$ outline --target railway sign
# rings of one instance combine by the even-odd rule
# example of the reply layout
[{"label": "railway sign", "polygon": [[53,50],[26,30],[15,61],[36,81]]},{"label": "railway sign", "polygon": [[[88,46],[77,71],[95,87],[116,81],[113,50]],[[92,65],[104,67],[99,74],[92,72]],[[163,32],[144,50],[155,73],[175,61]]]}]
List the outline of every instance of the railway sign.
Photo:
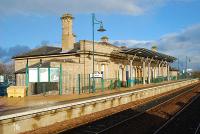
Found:
[{"label": "railway sign", "polygon": [[[94,78],[103,78],[103,74],[97,73],[95,73],[94,76]],[[93,78],[93,74],[90,74],[90,78]]]}]

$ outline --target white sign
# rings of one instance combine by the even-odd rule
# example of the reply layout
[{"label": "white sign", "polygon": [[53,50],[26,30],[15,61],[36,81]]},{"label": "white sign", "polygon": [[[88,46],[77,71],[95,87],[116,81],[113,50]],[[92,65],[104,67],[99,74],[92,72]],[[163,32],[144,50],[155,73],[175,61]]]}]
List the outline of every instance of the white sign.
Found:
[{"label": "white sign", "polygon": [[29,68],[29,82],[38,82],[38,72],[37,68]]},{"label": "white sign", "polygon": [[4,76],[2,75],[0,75],[0,82],[4,82]]},{"label": "white sign", "polygon": [[[94,78],[102,78],[104,76],[101,74],[94,74]],[[90,78],[93,78],[93,74],[90,74]]]},{"label": "white sign", "polygon": [[59,82],[59,68],[50,68],[50,82]]},{"label": "white sign", "polygon": [[48,68],[39,68],[39,82],[48,82]]},{"label": "white sign", "polygon": [[[59,68],[50,68],[50,70],[47,69],[49,68],[39,68],[39,71],[38,68],[29,68],[29,82],[54,82],[59,82]],[[39,81],[38,81],[38,77],[39,77]],[[39,76],[38,75],[39,72]],[[49,75],[50,72],[50,76]],[[49,79],[50,78],[50,81]]]}]

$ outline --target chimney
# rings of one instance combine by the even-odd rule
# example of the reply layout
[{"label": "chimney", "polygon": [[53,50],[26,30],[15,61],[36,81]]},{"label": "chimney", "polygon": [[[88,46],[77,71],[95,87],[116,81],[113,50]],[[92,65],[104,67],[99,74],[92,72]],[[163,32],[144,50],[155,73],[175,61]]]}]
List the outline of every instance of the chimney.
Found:
[{"label": "chimney", "polygon": [[62,26],[62,50],[63,52],[72,50],[74,47],[75,40],[75,36],[72,31],[72,25],[73,19],[74,19],[72,15],[67,13],[68,14],[63,14],[62,18],[61,16]]},{"label": "chimney", "polygon": [[157,52],[157,46],[155,45],[153,45],[151,49],[153,52]]},{"label": "chimney", "polygon": [[107,36],[103,36],[102,38],[101,36],[101,42],[106,43],[108,43],[109,38]]}]

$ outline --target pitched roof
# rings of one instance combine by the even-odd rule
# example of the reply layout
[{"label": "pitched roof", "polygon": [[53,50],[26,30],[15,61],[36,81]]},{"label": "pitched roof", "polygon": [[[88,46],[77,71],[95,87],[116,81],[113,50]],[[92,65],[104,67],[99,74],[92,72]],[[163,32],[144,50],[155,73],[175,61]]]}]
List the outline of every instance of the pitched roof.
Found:
[{"label": "pitched roof", "polygon": [[[48,61],[46,61],[42,63],[39,62],[29,66],[29,68],[33,68],[42,67],[50,67],[50,62]],[[26,67],[23,68],[15,72],[15,74],[24,73],[26,72]]]},{"label": "pitched roof", "polygon": [[40,56],[52,54],[57,54],[61,52],[62,50],[63,49],[59,47],[47,46],[42,46],[42,47],[34,49],[31,50],[25,53],[21,54],[18,55],[13,57],[14,58],[19,58],[33,56]]}]

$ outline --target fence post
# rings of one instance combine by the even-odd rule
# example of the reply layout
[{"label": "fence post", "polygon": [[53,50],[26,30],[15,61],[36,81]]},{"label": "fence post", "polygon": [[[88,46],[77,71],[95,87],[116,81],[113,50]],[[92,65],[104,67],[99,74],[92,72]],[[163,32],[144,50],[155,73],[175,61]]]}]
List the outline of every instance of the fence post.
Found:
[{"label": "fence post", "polygon": [[81,93],[80,82],[80,74],[78,74],[78,85],[79,95]]},{"label": "fence post", "polygon": [[104,79],[102,77],[101,82],[102,86],[102,90],[104,93]]},{"label": "fence post", "polygon": [[91,87],[90,78],[90,73],[89,75],[89,84],[88,89],[89,87],[89,94],[91,91],[90,92]]},{"label": "fence post", "polygon": [[112,90],[113,85],[113,81],[111,79],[110,84],[110,90]]},{"label": "fence post", "polygon": [[59,87],[59,95],[62,95],[62,64],[60,64],[60,74]]},{"label": "fence post", "polygon": [[50,82],[50,67],[48,67],[48,82]]},{"label": "fence post", "polygon": [[96,82],[95,83],[96,79],[94,78],[94,74],[92,74],[92,93],[95,93],[96,91],[96,84],[95,86]]},{"label": "fence post", "polygon": [[117,87],[120,88],[120,83],[118,78],[117,83]]},{"label": "fence post", "polygon": [[120,81],[119,76],[119,72],[118,70],[118,74],[117,83],[117,87],[120,88]]},{"label": "fence post", "polygon": [[28,62],[26,65],[26,96],[28,96],[28,86],[29,80],[28,67]]},{"label": "fence post", "polygon": [[38,77],[38,82],[40,82],[40,71],[39,67],[37,67]]},{"label": "fence post", "polygon": [[93,83],[93,87],[94,85],[93,89],[94,91],[92,92],[96,92],[96,79],[92,79],[94,80]]},{"label": "fence post", "polygon": [[[95,87],[96,89],[95,83],[96,85],[95,80],[93,77],[92,82],[92,90],[93,94],[96,90]],[[94,77],[94,75],[92,76]]]}]

